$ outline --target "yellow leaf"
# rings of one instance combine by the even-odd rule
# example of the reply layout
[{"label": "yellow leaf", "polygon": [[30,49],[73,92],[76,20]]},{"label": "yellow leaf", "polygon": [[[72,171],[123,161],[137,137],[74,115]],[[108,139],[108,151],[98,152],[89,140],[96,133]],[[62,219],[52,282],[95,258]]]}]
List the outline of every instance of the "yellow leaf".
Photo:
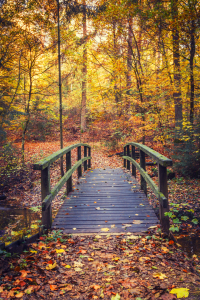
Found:
[{"label": "yellow leaf", "polygon": [[66,251],[63,249],[56,249],[56,253],[62,253]]},{"label": "yellow leaf", "polygon": [[118,257],[115,257],[111,260],[116,261],[117,261],[121,258]]},{"label": "yellow leaf", "polygon": [[48,264],[46,267],[47,270],[51,270],[55,268],[57,265],[56,261],[54,264]]},{"label": "yellow leaf", "polygon": [[94,261],[94,259],[90,258],[88,258],[88,261]]},{"label": "yellow leaf", "polygon": [[105,232],[109,231],[109,228],[101,228],[101,231]]},{"label": "yellow leaf", "polygon": [[96,235],[95,238],[98,239],[103,238],[99,235]]},{"label": "yellow leaf", "polygon": [[21,292],[17,294],[14,296],[17,298],[22,298],[24,294],[25,293]]},{"label": "yellow leaf", "polygon": [[153,277],[156,278],[163,279],[168,277],[164,274],[162,273],[154,273]]},{"label": "yellow leaf", "polygon": [[71,268],[71,266],[69,265],[65,265],[65,268]]},{"label": "yellow leaf", "polygon": [[177,298],[187,298],[189,295],[189,291],[188,293],[189,289],[187,288],[175,288],[171,290],[170,293],[172,294],[176,294],[177,296]]},{"label": "yellow leaf", "polygon": [[111,228],[114,228],[115,226],[115,224],[111,225]]},{"label": "yellow leaf", "polygon": [[36,253],[38,252],[34,250],[30,250],[31,253]]}]

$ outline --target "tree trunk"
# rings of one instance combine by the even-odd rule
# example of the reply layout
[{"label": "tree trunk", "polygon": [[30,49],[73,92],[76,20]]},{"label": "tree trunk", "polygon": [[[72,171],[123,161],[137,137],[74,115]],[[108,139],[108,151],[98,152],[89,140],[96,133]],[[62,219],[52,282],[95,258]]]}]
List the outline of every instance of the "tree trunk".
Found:
[{"label": "tree trunk", "polygon": [[182,105],[181,84],[180,63],[179,42],[179,31],[177,21],[178,23],[178,1],[176,0],[171,0],[171,10],[173,27],[172,31],[173,31],[172,35],[173,45],[173,55],[174,75],[174,90],[173,94],[175,109],[175,126],[176,128],[180,127],[181,129],[182,125]]},{"label": "tree trunk", "polygon": [[132,82],[131,78],[132,62],[132,42],[133,38],[132,31],[133,20],[132,17],[129,17],[128,22],[128,43],[127,60],[127,94],[129,94]]},{"label": "tree trunk", "polygon": [[[27,107],[25,102],[25,106],[26,120],[27,121],[25,121],[22,134],[22,163],[24,166],[25,162],[25,140],[26,132],[28,128],[28,126],[30,119],[30,104],[32,93],[32,73],[30,69],[29,74],[29,80],[30,84],[29,89],[29,93]],[[25,85],[25,82],[24,83]]]},{"label": "tree trunk", "polygon": [[194,116],[194,74],[193,69],[194,65],[195,47],[195,24],[193,19],[191,22],[190,40],[190,87],[191,91],[190,98],[190,122],[193,126]]},{"label": "tree trunk", "polygon": [[[86,41],[84,41],[83,58],[83,65],[82,74],[83,78],[82,85],[82,93],[81,112],[81,131],[84,132],[85,132],[86,128],[86,108],[87,96],[86,92],[87,88],[87,52]],[[83,39],[87,38],[86,37],[87,32],[86,21],[86,1],[84,0],[83,1],[84,10],[83,15]]]},{"label": "tree trunk", "polygon": [[[58,22],[57,27],[58,25],[58,62],[59,80],[59,104],[60,122],[60,148],[63,149],[63,133],[62,116],[62,90],[61,73],[61,61],[60,56],[61,58],[60,51],[60,32],[59,15],[59,0],[57,0],[57,6]],[[61,173],[61,177],[64,176],[63,163],[63,157],[61,157],[60,164]]]}]

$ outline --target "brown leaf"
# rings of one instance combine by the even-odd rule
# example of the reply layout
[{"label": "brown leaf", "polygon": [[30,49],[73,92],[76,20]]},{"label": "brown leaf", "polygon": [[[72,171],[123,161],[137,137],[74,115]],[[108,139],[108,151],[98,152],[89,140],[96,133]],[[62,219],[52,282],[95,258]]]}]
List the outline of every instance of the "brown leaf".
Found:
[{"label": "brown leaf", "polygon": [[17,298],[22,298],[24,294],[23,292],[20,292],[14,296]]}]

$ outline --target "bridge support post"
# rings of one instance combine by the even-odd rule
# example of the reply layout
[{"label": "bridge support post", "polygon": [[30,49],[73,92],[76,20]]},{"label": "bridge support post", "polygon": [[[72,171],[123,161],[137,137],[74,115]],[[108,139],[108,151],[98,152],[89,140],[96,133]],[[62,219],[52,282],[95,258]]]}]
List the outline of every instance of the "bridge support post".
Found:
[{"label": "bridge support post", "polygon": [[[84,157],[87,157],[87,146],[84,146]],[[88,170],[87,169],[87,161],[84,161],[84,171]]]},{"label": "bridge support post", "polygon": [[[124,156],[126,156],[126,147],[124,147]],[[124,166],[126,169],[126,159],[124,159]]]},{"label": "bridge support post", "polygon": [[[71,152],[70,150],[67,154],[66,152],[66,173],[70,168],[71,170]],[[67,194],[69,194],[72,190],[72,176],[70,176],[70,177],[67,181]]]},{"label": "bridge support post", "polygon": [[[146,170],[145,157],[145,151],[144,153],[141,149],[140,152],[140,165],[144,170],[144,171]],[[142,190],[144,191],[145,195],[147,195],[147,187],[146,180],[142,177],[144,176],[140,175],[141,189]]]},{"label": "bridge support post", "polygon": [[165,213],[169,211],[168,199],[168,195],[167,176],[167,167],[158,164],[158,169],[159,187],[159,191],[166,197],[167,201],[163,202],[164,201],[160,201],[159,210],[159,215],[161,223],[164,232],[169,233],[169,217],[164,215]]},{"label": "bridge support post", "polygon": [[[77,160],[79,161],[81,158],[81,147],[80,145],[77,149]],[[82,165],[80,165],[77,170],[78,176],[78,178],[82,176]]]},{"label": "bridge support post", "polygon": [[[135,168],[134,164],[132,164],[132,174],[136,179],[136,166]],[[135,146],[132,146],[132,157],[135,161]]]},{"label": "bridge support post", "polygon": [[[45,169],[41,170],[41,186],[42,202],[45,198],[45,197],[51,193],[50,184],[50,166],[47,166]],[[42,221],[43,229],[47,229],[51,228],[52,222],[52,211],[51,202],[50,205],[43,211],[42,209]]]},{"label": "bridge support post", "polygon": [[[130,149],[128,144],[127,146],[127,156],[131,157],[130,156]],[[130,170],[130,161],[127,160],[127,169]]]},{"label": "bridge support post", "polygon": [[[88,147],[88,156],[92,157],[91,156],[91,148]],[[91,159],[89,159],[88,162],[88,168],[91,168]]]}]

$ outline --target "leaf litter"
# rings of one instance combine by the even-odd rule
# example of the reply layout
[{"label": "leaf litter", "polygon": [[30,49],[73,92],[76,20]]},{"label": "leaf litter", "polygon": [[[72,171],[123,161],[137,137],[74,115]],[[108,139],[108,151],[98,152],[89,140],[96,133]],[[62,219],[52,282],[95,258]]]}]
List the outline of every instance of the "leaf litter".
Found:
[{"label": "leaf litter", "polygon": [[[60,231],[54,231],[48,235],[43,237],[39,242],[31,245],[30,250],[23,253],[17,257],[9,257],[5,254],[0,259],[1,268],[0,295],[0,299],[12,299],[19,298],[24,300],[27,299],[101,299],[108,300],[115,299],[126,300],[131,299],[154,300],[170,300],[182,298],[193,299],[200,299],[200,278],[195,268],[199,261],[197,257],[193,258],[188,258],[186,254],[177,247],[176,243],[172,243],[163,237],[155,227],[148,232],[147,235],[134,235],[130,233],[125,234],[111,235],[100,234],[96,235],[70,235],[64,234]],[[82,253],[88,253],[84,256]]]}]

